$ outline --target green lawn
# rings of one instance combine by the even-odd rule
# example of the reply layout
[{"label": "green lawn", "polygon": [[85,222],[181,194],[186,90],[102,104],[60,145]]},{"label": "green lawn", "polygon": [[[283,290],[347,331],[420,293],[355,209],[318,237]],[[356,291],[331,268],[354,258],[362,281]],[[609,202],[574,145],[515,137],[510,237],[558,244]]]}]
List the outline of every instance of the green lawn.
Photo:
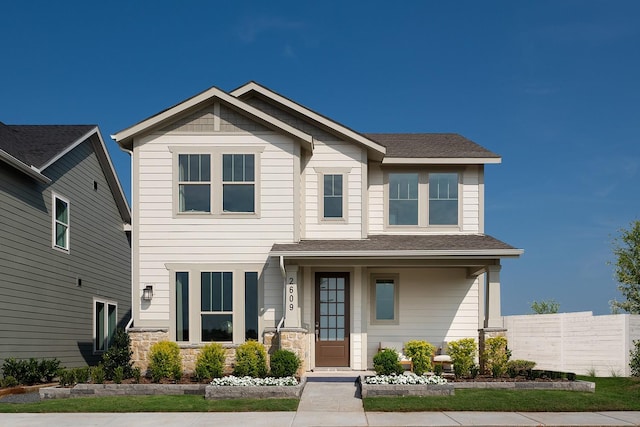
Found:
[{"label": "green lawn", "polygon": [[456,390],[454,396],[404,397],[372,397],[363,399],[365,411],[393,411],[400,412],[423,411],[522,411],[543,412],[640,410],[640,378],[601,378],[579,377],[579,379],[596,382],[596,388],[595,393],[565,391],[521,390],[517,391],[482,389],[466,389]]},{"label": "green lawn", "polygon": [[24,404],[14,404],[6,403],[0,404],[0,413],[13,413],[20,412],[39,413],[62,412],[223,412],[274,411],[296,411],[299,399],[246,399],[206,400],[203,396],[191,395],[180,395],[166,396],[152,395],[154,396],[133,396],[99,397],[56,399]]}]

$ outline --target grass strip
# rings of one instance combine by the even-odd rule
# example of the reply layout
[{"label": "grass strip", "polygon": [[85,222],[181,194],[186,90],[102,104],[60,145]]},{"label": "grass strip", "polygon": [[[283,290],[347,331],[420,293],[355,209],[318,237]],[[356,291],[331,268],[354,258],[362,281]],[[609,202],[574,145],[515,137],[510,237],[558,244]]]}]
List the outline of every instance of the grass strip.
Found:
[{"label": "grass strip", "polygon": [[8,403],[0,404],[0,413],[64,413],[117,412],[121,413],[134,412],[257,412],[280,411],[296,411],[299,401],[298,399],[239,399],[207,400],[203,396],[191,395],[154,395],[152,396],[121,396],[55,399],[23,404],[12,404]]},{"label": "grass strip", "polygon": [[454,396],[433,396],[419,397],[415,396],[397,397],[372,397],[363,399],[365,411],[399,412],[430,411],[496,411],[501,412],[524,411],[530,412],[605,411],[635,411],[640,410],[640,379],[619,377],[611,378],[602,378],[580,377],[579,379],[596,382],[596,393],[565,391],[529,390],[456,389]]}]

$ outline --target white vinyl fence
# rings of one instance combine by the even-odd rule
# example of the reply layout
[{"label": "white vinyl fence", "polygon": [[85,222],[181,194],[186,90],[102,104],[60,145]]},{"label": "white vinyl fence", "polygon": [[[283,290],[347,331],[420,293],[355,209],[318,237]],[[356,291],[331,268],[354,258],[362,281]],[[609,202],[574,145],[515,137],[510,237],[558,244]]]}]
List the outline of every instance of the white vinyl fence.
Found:
[{"label": "white vinyl fence", "polygon": [[640,315],[623,314],[594,316],[592,312],[577,312],[554,314],[505,316],[503,320],[509,347],[512,352],[512,359],[520,359],[531,360],[537,363],[536,368],[587,374],[595,371],[597,376],[630,376],[629,353],[633,346],[633,340],[640,340]]}]

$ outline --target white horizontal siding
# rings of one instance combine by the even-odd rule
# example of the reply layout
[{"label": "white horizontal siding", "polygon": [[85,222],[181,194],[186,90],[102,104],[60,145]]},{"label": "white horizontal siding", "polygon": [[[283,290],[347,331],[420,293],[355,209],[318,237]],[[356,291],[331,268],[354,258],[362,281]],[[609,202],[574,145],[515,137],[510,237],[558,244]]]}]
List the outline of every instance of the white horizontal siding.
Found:
[{"label": "white horizontal siding", "polygon": [[[307,164],[305,170],[304,208],[305,233],[303,238],[312,239],[360,238],[362,234],[362,166],[360,160],[362,156],[362,149],[352,143],[340,141],[316,141],[313,155]],[[320,217],[319,193],[320,185],[317,171],[313,168],[349,168],[350,172],[347,177],[347,194],[346,221],[323,221]]]},{"label": "white horizontal siding", "polygon": [[[406,342],[414,339],[425,340],[439,347],[443,341],[451,341],[469,337],[477,339],[478,321],[478,286],[477,279],[468,279],[465,269],[404,269],[399,271],[399,325],[372,325],[369,318],[367,345],[368,366],[372,366],[372,357],[377,351],[381,341]],[[371,310],[371,300],[365,303]],[[370,270],[372,274],[378,270]]]},{"label": "white horizontal siding", "polygon": [[469,167],[464,172],[462,176],[462,231],[470,233],[476,233],[480,232],[480,200],[479,181],[480,183],[479,170],[477,167]]},{"label": "white horizontal siding", "polygon": [[[154,297],[151,304],[140,304],[140,319],[148,324],[167,326],[169,315],[169,274],[165,264],[265,263],[272,245],[276,242],[293,242],[294,212],[294,141],[279,135],[167,135],[147,137],[144,144],[136,144],[135,153],[138,169],[136,211],[138,226],[138,239],[136,243],[138,279],[141,289],[146,282],[154,285]],[[259,217],[241,217],[173,216],[173,180],[174,156],[169,147],[179,151],[179,147],[185,147],[185,151],[194,147],[227,147],[231,153],[234,147],[257,147],[260,151],[260,196]],[[273,306],[273,285],[265,280],[264,297]],[[265,311],[267,318],[275,318],[274,309]],[[211,173],[216,173],[214,164]]]}]

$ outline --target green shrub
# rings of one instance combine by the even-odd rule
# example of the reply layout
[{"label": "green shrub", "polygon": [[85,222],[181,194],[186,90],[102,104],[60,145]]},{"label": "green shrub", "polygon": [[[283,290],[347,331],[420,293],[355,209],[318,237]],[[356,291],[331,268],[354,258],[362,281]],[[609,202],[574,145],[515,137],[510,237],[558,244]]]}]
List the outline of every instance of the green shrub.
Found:
[{"label": "green shrub", "polygon": [[168,378],[178,381],[182,375],[182,371],[180,351],[178,346],[175,342],[161,341],[156,343],[151,347],[149,355],[149,368],[153,382],[158,382],[162,379]]},{"label": "green shrub", "polygon": [[59,381],[60,385],[64,387],[67,386],[73,386],[76,382],[75,374],[75,370],[73,369],[60,369],[58,372]]},{"label": "green shrub", "polygon": [[115,371],[116,367],[122,367],[122,372],[123,378],[130,378],[132,375],[132,366],[131,357],[133,353],[130,348],[130,336],[120,327],[115,333],[111,344],[106,352],[102,355],[102,364],[104,367],[107,380],[108,379],[114,379]]},{"label": "green shrub", "polygon": [[436,364],[433,369],[434,373],[434,375],[438,376],[442,376],[444,370],[442,364]]},{"label": "green shrub", "polygon": [[104,368],[101,364],[98,365],[91,368],[91,381],[95,384],[103,384],[105,380],[106,376],[106,374]]},{"label": "green shrub", "polygon": [[425,341],[417,340],[412,340],[405,343],[404,350],[406,356],[410,357],[413,365],[414,372],[418,375],[422,375],[423,373],[431,371],[432,367],[432,359],[435,352],[435,346]]},{"label": "green shrub", "polygon": [[266,352],[264,346],[256,341],[248,341],[236,348],[236,359],[234,369],[234,375],[239,376],[249,376],[259,378],[264,378],[267,374]]},{"label": "green shrub", "polygon": [[14,377],[19,384],[26,384],[30,385],[45,382],[51,382],[56,375],[60,365],[60,361],[56,359],[44,359],[40,361],[34,358],[26,360],[18,360],[14,358],[9,358],[4,361],[2,369],[5,377],[10,376]]},{"label": "green shrub", "polygon": [[280,349],[275,351],[271,357],[270,364],[271,375],[275,377],[284,377],[295,376],[299,367],[300,367],[301,362],[298,356],[292,351],[284,349]]},{"label": "green shrub", "polygon": [[509,360],[507,363],[507,374],[512,378],[519,376],[527,377],[527,379],[531,379],[531,370],[536,366],[536,362],[525,360]]},{"label": "green shrub", "polygon": [[507,338],[500,336],[496,337],[490,337],[485,340],[485,347],[482,355],[481,356],[484,362],[484,366],[487,373],[491,373],[494,378],[502,377],[507,371],[507,363],[510,356],[510,352],[507,347]]},{"label": "green shrub", "polygon": [[474,366],[477,353],[477,344],[473,338],[465,338],[456,341],[448,342],[448,354],[450,355],[453,365],[455,376],[458,378],[467,376],[471,374],[471,368]]},{"label": "green shrub", "polygon": [[124,367],[122,366],[117,366],[114,370],[112,378],[115,384],[121,384],[124,378]]},{"label": "green shrub", "polygon": [[198,381],[222,377],[224,370],[226,355],[224,348],[219,343],[212,343],[203,347],[196,361],[195,372],[195,376]]},{"label": "green shrub", "polygon": [[73,369],[73,372],[75,377],[75,381],[80,384],[83,383],[88,383],[89,380],[91,376],[91,368],[89,367],[80,367]]},{"label": "green shrub", "polygon": [[0,380],[0,386],[5,387],[15,387],[19,385],[19,384],[15,377],[9,375]]},{"label": "green shrub", "polygon": [[132,377],[135,383],[140,383],[142,375],[141,369],[138,367],[134,367],[132,370]]},{"label": "green shrub", "polygon": [[377,375],[383,375],[402,374],[404,370],[399,361],[399,356],[397,352],[393,349],[387,348],[380,351],[373,357],[374,369]]},{"label": "green shrub", "polygon": [[630,362],[629,364],[632,376],[636,377],[640,376],[640,340],[633,340],[633,347],[630,351]]}]

